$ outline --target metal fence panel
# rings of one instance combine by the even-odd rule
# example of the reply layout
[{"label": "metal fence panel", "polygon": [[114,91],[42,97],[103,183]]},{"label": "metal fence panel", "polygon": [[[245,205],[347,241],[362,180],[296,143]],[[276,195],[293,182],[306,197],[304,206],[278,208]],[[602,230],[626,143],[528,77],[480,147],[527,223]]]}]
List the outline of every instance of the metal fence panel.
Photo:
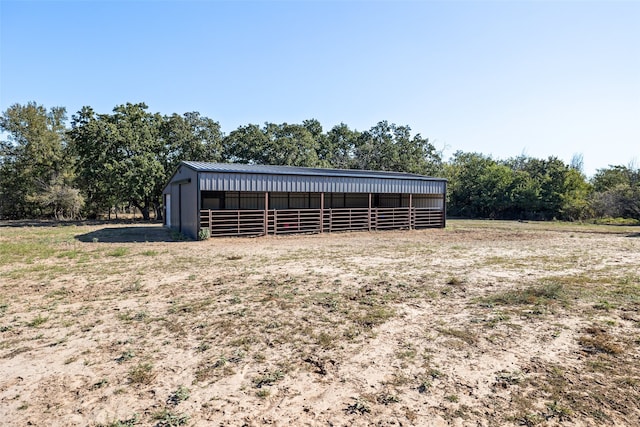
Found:
[{"label": "metal fence panel", "polygon": [[245,236],[290,234],[297,233],[315,233],[344,231],[367,230],[416,229],[436,227],[442,227],[444,223],[444,213],[441,209],[399,207],[401,208],[352,208],[310,209],[232,210],[201,210],[200,215],[200,229],[209,229],[211,237],[222,236]]}]

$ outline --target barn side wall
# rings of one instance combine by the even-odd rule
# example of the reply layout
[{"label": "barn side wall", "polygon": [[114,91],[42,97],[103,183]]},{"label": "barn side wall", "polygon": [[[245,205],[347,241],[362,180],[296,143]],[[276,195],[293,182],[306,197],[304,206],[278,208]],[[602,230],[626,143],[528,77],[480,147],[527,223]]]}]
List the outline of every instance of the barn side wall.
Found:
[{"label": "barn side wall", "polygon": [[221,191],[299,193],[347,193],[414,194],[444,194],[446,181],[439,179],[420,180],[412,179],[330,176],[307,176],[246,173],[200,172],[200,191]]}]

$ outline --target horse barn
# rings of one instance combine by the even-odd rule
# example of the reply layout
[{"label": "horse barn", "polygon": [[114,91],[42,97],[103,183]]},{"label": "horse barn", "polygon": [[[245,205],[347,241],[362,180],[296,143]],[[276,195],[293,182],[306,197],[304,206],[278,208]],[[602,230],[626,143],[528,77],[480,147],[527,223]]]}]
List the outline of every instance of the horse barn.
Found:
[{"label": "horse barn", "polygon": [[165,225],[191,238],[225,236],[244,236],[277,235],[292,233],[318,233],[359,230],[366,231],[397,229],[418,229],[445,226],[445,209],[446,179],[404,173],[259,165],[209,163],[182,161],[164,189]]}]

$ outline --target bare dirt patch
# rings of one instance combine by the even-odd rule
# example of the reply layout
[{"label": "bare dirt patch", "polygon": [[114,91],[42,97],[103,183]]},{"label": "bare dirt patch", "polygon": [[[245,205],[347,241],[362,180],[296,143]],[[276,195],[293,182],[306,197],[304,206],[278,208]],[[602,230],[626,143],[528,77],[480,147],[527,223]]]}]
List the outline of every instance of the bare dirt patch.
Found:
[{"label": "bare dirt patch", "polygon": [[160,226],[98,225],[0,227],[0,419],[11,425],[153,426],[352,425],[492,426],[501,425],[636,425],[640,415],[640,245],[636,228],[539,223],[451,221],[445,230],[434,230],[209,240],[200,242],[176,242]]}]

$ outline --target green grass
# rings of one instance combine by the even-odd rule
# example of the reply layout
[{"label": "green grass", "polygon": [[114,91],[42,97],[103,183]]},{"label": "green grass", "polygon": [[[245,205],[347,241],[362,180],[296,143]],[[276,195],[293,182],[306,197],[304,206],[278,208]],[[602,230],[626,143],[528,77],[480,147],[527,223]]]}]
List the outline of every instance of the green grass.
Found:
[{"label": "green grass", "polygon": [[118,247],[107,253],[108,256],[115,257],[122,257],[128,255],[130,251],[127,247]]},{"label": "green grass", "polygon": [[269,397],[271,394],[271,390],[266,388],[262,388],[256,392],[256,395],[260,398],[264,399]]},{"label": "green grass", "polygon": [[171,394],[168,400],[168,404],[176,405],[189,399],[191,392],[187,387],[180,385],[177,390]]},{"label": "green grass", "polygon": [[441,328],[437,330],[442,334],[449,336],[454,337],[461,340],[470,345],[474,345],[478,340],[477,333],[471,330],[467,329],[442,328]]},{"label": "green grass", "polygon": [[32,327],[38,327],[42,325],[48,321],[50,317],[41,316],[43,315],[39,314],[33,319],[27,323],[27,326]]},{"label": "green grass", "polygon": [[54,247],[38,242],[0,242],[0,266],[9,265],[19,262],[23,262],[30,263],[37,259],[46,259],[56,254],[56,250]]},{"label": "green grass", "polygon": [[107,424],[101,425],[98,426],[103,427],[133,427],[140,424],[140,417],[136,412],[131,418],[120,420],[113,421]]},{"label": "green grass", "polygon": [[176,413],[166,408],[153,414],[152,418],[156,421],[155,427],[174,427],[186,425],[189,423],[190,417],[189,415],[185,414]]},{"label": "green grass", "polygon": [[354,414],[363,415],[371,412],[371,408],[370,404],[366,399],[358,398],[354,398],[354,403],[350,404],[344,409],[347,414]]},{"label": "green grass", "polygon": [[603,225],[614,225],[618,226],[622,225],[631,226],[635,226],[640,225],[640,220],[629,218],[614,218],[609,217],[605,218],[602,218],[589,221],[594,224]]},{"label": "green grass", "polygon": [[57,258],[62,258],[75,259],[79,257],[82,253],[82,252],[77,249],[72,249],[74,250],[66,250],[62,251],[57,254]]},{"label": "green grass", "polygon": [[393,394],[386,392],[381,392],[376,396],[376,400],[378,403],[386,406],[387,405],[400,402],[400,398],[395,394]]},{"label": "green grass", "polygon": [[519,289],[497,293],[480,299],[479,302],[484,305],[490,306],[499,305],[505,306],[522,305],[549,305],[558,303],[563,304],[567,304],[567,298],[565,288],[562,284],[554,283],[544,283],[546,284],[534,285]]},{"label": "green grass", "polygon": [[355,324],[365,329],[371,329],[384,323],[396,315],[394,308],[383,306],[372,306],[360,314],[355,315],[352,319]]}]

